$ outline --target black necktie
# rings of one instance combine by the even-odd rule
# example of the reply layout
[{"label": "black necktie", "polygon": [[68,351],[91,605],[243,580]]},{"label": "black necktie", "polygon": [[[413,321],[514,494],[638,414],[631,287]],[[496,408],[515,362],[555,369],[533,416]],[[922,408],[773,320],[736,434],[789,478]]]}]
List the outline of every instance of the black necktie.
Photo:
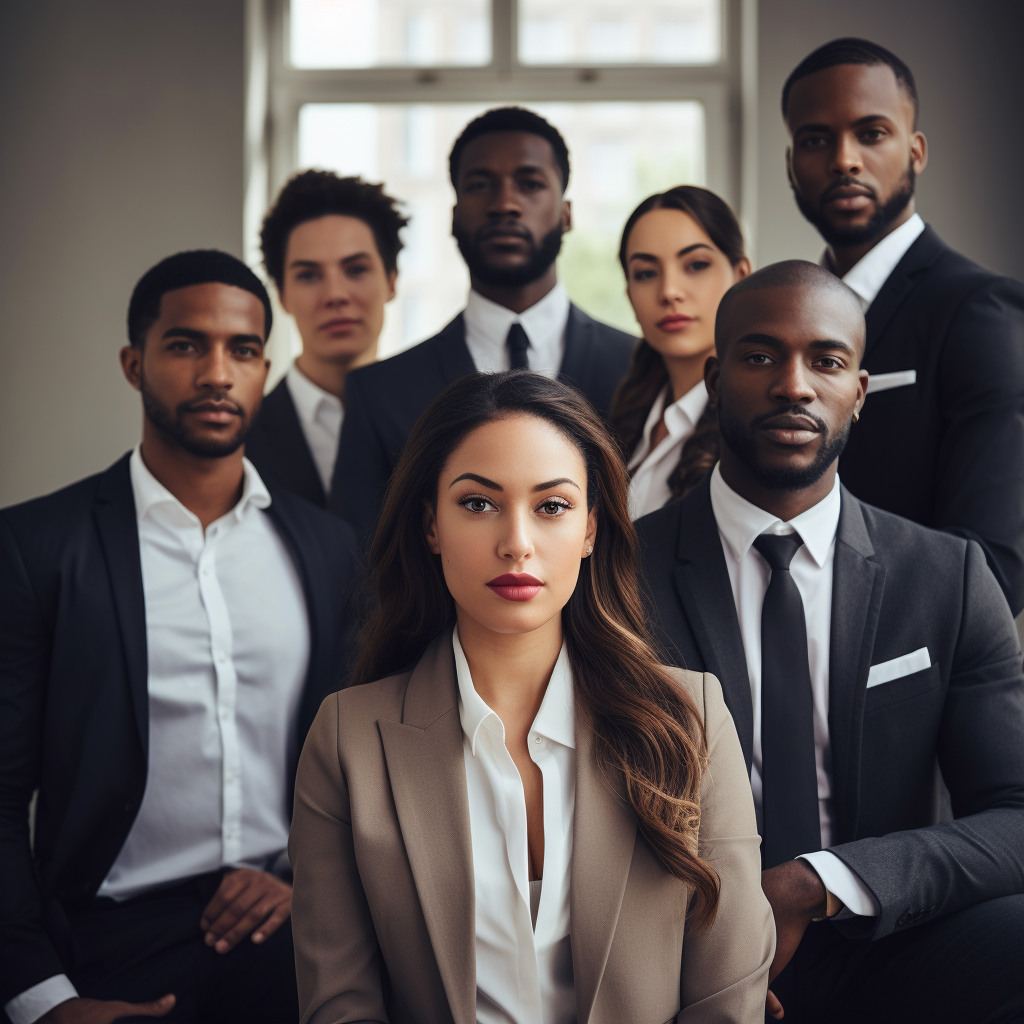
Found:
[{"label": "black necktie", "polygon": [[506,345],[510,354],[510,365],[511,369],[522,368],[529,368],[527,353],[529,341],[525,331],[519,322],[514,322],[510,328],[506,340]]},{"label": "black necktie", "polygon": [[761,644],[762,838],[762,867],[768,869],[802,854],[819,850],[821,841],[813,726],[813,701],[808,660],[807,636],[802,598],[789,570],[792,558],[803,543],[799,535],[762,535],[753,544],[773,570],[762,607]]}]

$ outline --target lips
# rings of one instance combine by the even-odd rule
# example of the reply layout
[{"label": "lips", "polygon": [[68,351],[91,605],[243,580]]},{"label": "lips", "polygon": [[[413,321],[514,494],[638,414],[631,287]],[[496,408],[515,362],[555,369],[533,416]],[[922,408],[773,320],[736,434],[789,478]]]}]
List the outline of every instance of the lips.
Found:
[{"label": "lips", "polygon": [[841,210],[854,211],[861,209],[869,205],[875,199],[874,192],[865,186],[850,184],[833,186],[823,195],[823,202]]},{"label": "lips", "polygon": [[812,420],[806,417],[795,415],[782,415],[769,419],[761,424],[761,430],[765,432],[769,438],[777,443],[788,446],[800,446],[808,443],[821,432],[817,424]]},{"label": "lips", "polygon": [[238,406],[231,404],[223,403],[203,402],[190,406],[186,411],[206,422],[215,423],[229,423],[234,418],[241,417],[242,413]]},{"label": "lips", "polygon": [[356,319],[344,318],[335,318],[321,325],[319,329],[331,333],[338,333],[350,330],[360,322]]},{"label": "lips", "polygon": [[544,585],[541,581],[528,574],[504,574],[488,582],[486,586],[499,596],[509,601],[528,601],[537,595]]},{"label": "lips", "polygon": [[694,322],[695,318],[685,315],[680,314],[667,316],[657,322],[657,326],[661,329],[667,331],[678,331],[684,329]]}]

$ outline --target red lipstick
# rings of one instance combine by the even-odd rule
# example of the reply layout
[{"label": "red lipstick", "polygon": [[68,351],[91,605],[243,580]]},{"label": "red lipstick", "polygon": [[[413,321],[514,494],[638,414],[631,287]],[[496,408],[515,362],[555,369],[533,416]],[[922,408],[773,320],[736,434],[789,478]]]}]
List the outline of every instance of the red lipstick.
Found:
[{"label": "red lipstick", "polygon": [[673,314],[665,317],[657,322],[657,326],[664,331],[671,332],[683,330],[689,326],[696,319],[683,314]]},{"label": "red lipstick", "polygon": [[504,574],[490,581],[486,585],[494,592],[506,600],[517,601],[528,601],[537,595],[543,587],[543,582],[528,574]]}]

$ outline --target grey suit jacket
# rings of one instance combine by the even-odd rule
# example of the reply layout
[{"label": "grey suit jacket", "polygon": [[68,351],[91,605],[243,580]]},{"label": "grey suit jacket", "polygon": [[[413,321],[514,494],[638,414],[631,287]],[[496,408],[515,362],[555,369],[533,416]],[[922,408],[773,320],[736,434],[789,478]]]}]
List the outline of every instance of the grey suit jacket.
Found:
[{"label": "grey suit jacket", "polygon": [[[452,648],[448,631],[432,643],[412,671],[342,691],[324,701],[301,756],[289,850],[295,874],[292,920],[302,1023],[383,1022],[398,1024],[473,1024],[476,1019],[474,882],[463,742]],[[761,1022],[775,939],[771,910],[761,890],[759,846],[749,784],[736,732],[714,676],[673,670],[704,716],[709,744],[709,766],[702,784],[699,849],[720,874],[722,892],[716,922],[703,936],[685,932],[689,889],[666,871],[640,833],[622,788],[598,768],[591,732],[581,719],[576,724],[577,780],[571,875],[570,928],[578,1017],[581,1024],[660,1024],[667,1021]]]}]

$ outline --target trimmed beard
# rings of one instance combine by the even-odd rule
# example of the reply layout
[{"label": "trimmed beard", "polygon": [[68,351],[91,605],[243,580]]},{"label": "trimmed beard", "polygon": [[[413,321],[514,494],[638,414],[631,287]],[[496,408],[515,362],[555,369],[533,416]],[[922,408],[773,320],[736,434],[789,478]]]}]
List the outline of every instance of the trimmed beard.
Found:
[{"label": "trimmed beard", "polygon": [[[720,436],[759,485],[768,490],[796,491],[811,486],[821,478],[831,464],[839,458],[847,443],[852,423],[852,416],[839,433],[831,437],[825,422],[798,406],[773,410],[746,424],[731,415],[720,394],[718,399]],[[818,452],[811,464],[803,468],[771,467],[764,465],[759,459],[753,433],[763,421],[785,414],[797,414],[814,420],[822,437]]]},{"label": "trimmed beard", "polygon": [[185,424],[184,415],[193,405],[208,401],[206,397],[182,403],[173,410],[161,402],[148,386],[145,376],[140,375],[140,390],[144,412],[147,418],[164,437],[189,454],[202,458],[221,458],[232,454],[243,445],[252,423],[237,404],[233,403],[238,411],[240,429],[230,438],[201,438],[194,435]]},{"label": "trimmed beard", "polygon": [[796,188],[793,189],[795,201],[801,213],[818,231],[821,236],[829,245],[843,247],[865,245],[876,241],[888,233],[893,223],[904,211],[915,194],[916,175],[911,164],[890,197],[878,205],[874,213],[867,223],[859,227],[838,226],[826,219],[820,204],[816,205],[805,199]]},{"label": "trimmed beard", "polygon": [[554,263],[560,252],[564,231],[560,222],[540,240],[539,245],[531,236],[529,256],[524,263],[516,267],[496,267],[484,257],[476,238],[454,226],[453,235],[472,278],[478,280],[487,285],[498,287],[520,287],[531,283],[543,277]]}]

